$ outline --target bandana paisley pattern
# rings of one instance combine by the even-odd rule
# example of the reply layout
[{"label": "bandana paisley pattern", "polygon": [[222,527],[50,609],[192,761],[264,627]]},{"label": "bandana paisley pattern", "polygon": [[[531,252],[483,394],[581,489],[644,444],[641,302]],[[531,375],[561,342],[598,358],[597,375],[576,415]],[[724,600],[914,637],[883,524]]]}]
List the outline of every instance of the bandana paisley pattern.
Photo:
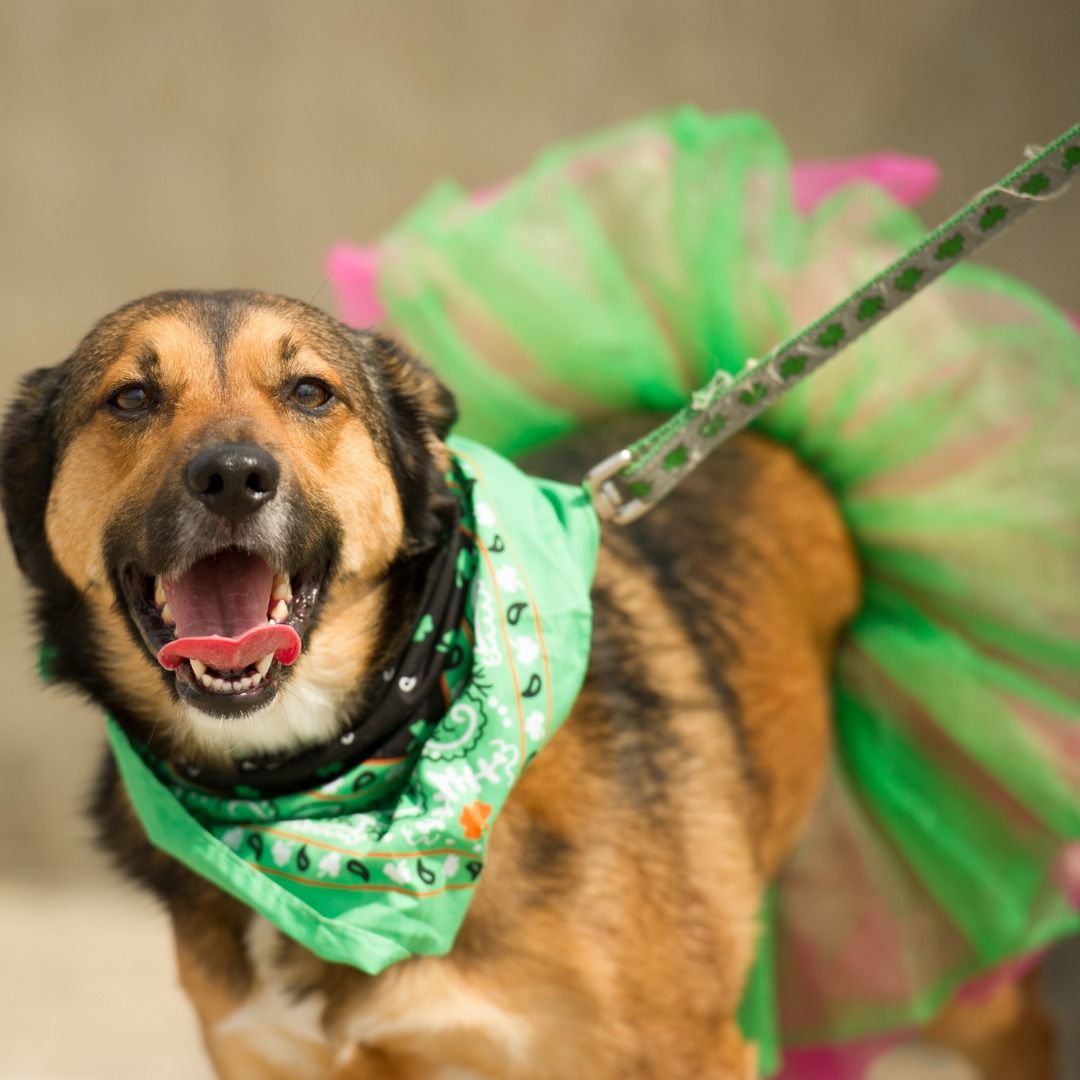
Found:
[{"label": "bandana paisley pattern", "polygon": [[[584,677],[592,622],[588,596],[599,530],[584,491],[527,477],[491,450],[457,439],[451,487],[461,504],[461,526],[470,541],[461,550],[455,572],[469,583],[463,623],[437,644],[449,654],[443,671],[451,703],[443,716],[417,717],[410,729],[412,739],[401,756],[368,759],[308,790],[269,797],[242,787],[223,795],[138,750],[110,719],[109,739],[133,804],[152,842],[262,914],[287,934],[326,959],[350,964],[372,974],[407,956],[448,952],[482,872],[491,828],[518,776],[566,717]],[[417,633],[429,623],[421,616]]]}]

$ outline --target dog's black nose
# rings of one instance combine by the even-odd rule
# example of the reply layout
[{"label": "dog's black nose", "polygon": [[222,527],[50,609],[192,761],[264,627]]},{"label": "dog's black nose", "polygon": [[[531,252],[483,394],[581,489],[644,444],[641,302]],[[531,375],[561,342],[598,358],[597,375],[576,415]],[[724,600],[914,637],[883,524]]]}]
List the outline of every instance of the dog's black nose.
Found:
[{"label": "dog's black nose", "polygon": [[250,443],[222,443],[201,449],[189,463],[185,472],[185,481],[189,491],[214,513],[235,521],[252,514],[272,499],[276,492],[279,478],[279,469],[274,457],[263,448]]}]

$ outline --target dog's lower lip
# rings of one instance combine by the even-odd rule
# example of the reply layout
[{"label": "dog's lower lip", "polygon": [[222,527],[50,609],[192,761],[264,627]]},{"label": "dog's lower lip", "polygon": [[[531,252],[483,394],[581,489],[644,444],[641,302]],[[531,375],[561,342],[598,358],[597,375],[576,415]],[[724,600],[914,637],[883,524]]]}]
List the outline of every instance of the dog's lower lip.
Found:
[{"label": "dog's lower lip", "polygon": [[178,697],[204,713],[223,719],[242,716],[257,711],[272,700],[288,671],[275,662],[264,679],[257,686],[244,690],[222,692],[205,688],[196,678],[188,663],[181,664],[174,674],[174,683]]},{"label": "dog's lower lip", "polygon": [[[225,673],[217,673],[209,668],[200,678],[189,663],[185,662],[175,672],[176,687],[182,699],[189,701],[204,710],[221,716],[251,711],[260,707],[272,698],[287,670],[272,660],[264,675],[254,671],[259,681],[234,689],[230,686],[217,687],[205,684],[203,680],[207,676],[225,682],[221,676]],[[234,672],[228,683],[253,679],[253,675],[245,675],[237,681]]]}]

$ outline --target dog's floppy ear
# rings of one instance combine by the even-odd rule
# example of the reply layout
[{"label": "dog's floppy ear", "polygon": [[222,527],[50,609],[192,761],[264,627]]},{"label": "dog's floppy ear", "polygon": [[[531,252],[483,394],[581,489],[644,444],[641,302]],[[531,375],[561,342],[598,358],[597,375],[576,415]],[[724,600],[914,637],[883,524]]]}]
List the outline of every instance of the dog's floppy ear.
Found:
[{"label": "dog's floppy ear", "polygon": [[443,443],[457,418],[456,404],[450,391],[427,366],[394,341],[381,335],[365,334],[369,350],[373,348],[382,376],[389,420],[387,432],[391,461],[400,493],[406,528],[406,554],[416,554],[431,548],[445,532],[448,510],[453,505],[443,477],[450,461]]},{"label": "dog's floppy ear", "polygon": [[54,405],[63,370],[62,366],[35,370],[24,378],[0,428],[0,503],[19,567],[32,583],[41,586],[55,573],[55,566],[45,538],[45,516],[56,457]]},{"label": "dog's floppy ear", "polygon": [[393,340],[380,335],[373,335],[372,339],[379,353],[383,368],[393,388],[423,419],[432,432],[440,441],[445,440],[458,417],[456,402],[451,392],[429,367]]}]

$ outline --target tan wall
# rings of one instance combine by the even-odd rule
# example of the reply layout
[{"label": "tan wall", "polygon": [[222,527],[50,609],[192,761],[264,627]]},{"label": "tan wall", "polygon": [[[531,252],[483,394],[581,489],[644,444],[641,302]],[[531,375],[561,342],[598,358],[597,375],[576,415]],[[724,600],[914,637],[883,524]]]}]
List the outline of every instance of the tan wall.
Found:
[{"label": "tan wall", "polygon": [[[890,148],[936,156],[946,177],[926,214],[936,219],[1015,162],[1024,144],[1050,137],[1080,116],[1080,5],[1074,0],[1021,5],[1005,0],[911,0],[902,6],[842,0],[806,3],[609,0],[334,2],[202,0],[171,4],[140,0],[5,0],[0,5],[0,392],[5,398],[20,372],[61,358],[97,315],[136,295],[168,286],[256,286],[311,298],[323,281],[322,256],[332,241],[376,236],[441,174],[479,185],[516,170],[545,143],[657,107],[688,101],[709,109],[753,108],[770,117],[799,156],[824,156]],[[101,872],[76,809],[101,736],[96,712],[36,683],[22,589],[5,545],[0,562],[0,876],[70,877]],[[986,257],[1027,277],[1060,302],[1080,309],[1080,193],[1031,217]]]},{"label": "tan wall", "polygon": [[[511,173],[546,143],[658,107],[689,101],[710,110],[754,108],[772,119],[798,156],[827,156],[890,148],[937,157],[945,182],[925,212],[935,220],[1013,164],[1024,144],[1046,139],[1080,117],[1080,3],[1076,0],[905,0],[791,0],[577,0],[354,0],[185,0],[0,0],[0,397],[6,397],[20,372],[61,359],[96,316],[130,298],[166,286],[255,286],[310,298],[323,283],[322,256],[332,241],[378,235],[441,174],[475,186]],[[206,1076],[188,1011],[174,988],[165,929],[147,901],[109,885],[78,810],[102,738],[96,711],[37,684],[21,589],[6,544],[0,546],[0,1077],[187,1078]],[[1034,216],[987,255],[1080,311],[1080,192]],[[878,1077],[962,1077],[962,1071],[928,1071],[906,1057]]]}]

